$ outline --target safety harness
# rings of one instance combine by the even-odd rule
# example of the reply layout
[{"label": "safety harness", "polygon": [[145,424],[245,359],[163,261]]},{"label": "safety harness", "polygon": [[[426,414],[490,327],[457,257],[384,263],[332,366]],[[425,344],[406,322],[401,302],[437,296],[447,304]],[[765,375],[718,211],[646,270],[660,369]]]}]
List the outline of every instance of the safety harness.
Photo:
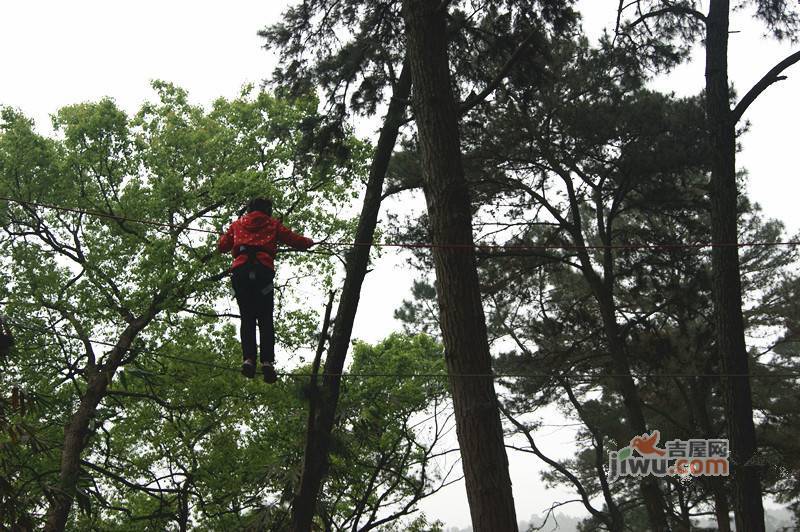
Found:
[{"label": "safety harness", "polygon": [[[237,256],[243,254],[247,255],[248,259],[244,266],[249,267],[248,277],[250,281],[255,281],[256,279],[255,267],[260,264],[256,255],[260,252],[266,253],[270,252],[264,246],[239,245]],[[266,295],[274,290],[274,283],[270,281],[261,291],[262,295]]]}]

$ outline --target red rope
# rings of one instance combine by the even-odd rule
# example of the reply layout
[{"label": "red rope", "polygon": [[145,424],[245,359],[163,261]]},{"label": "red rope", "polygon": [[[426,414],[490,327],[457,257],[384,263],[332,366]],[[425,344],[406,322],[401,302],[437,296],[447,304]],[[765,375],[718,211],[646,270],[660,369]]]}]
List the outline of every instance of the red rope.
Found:
[{"label": "red rope", "polygon": [[463,249],[492,250],[521,251],[554,250],[601,250],[605,249],[618,250],[646,250],[697,249],[720,247],[739,247],[800,246],[800,241],[777,241],[775,242],[752,242],[712,243],[708,242],[688,243],[634,244],[588,245],[583,246],[563,244],[538,244],[534,245],[528,244],[484,244],[480,243],[464,244],[407,243],[394,243],[346,242],[324,243],[319,244],[336,247],[369,246],[403,248],[413,249],[417,248],[438,249]]},{"label": "red rope", "polygon": [[[699,249],[727,247],[745,248],[750,247],[799,246],[800,241],[752,242],[731,242],[723,243],[709,242],[642,244],[580,245],[558,244],[515,244],[449,243],[443,244],[424,242],[390,243],[362,242],[319,242],[315,245],[333,247],[352,247],[373,246],[379,248],[422,249],[470,249],[480,251],[536,251],[559,250],[569,251],[586,250],[608,250],[631,251],[640,250],[663,251],[682,249]],[[180,225],[128,217],[100,211],[95,211],[0,196],[1,201],[62,211],[142,224],[174,230]],[[185,226],[184,230],[220,235],[220,231]]]}]

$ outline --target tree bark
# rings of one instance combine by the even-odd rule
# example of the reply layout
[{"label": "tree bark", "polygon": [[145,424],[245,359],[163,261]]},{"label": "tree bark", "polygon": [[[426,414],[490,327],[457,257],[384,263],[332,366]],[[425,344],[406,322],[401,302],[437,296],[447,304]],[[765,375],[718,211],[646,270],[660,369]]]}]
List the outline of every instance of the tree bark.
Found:
[{"label": "tree bark", "polygon": [[730,96],[728,78],[728,41],[730,0],[711,0],[707,21],[706,50],[706,105],[712,145],[711,197],[712,241],[717,244],[712,250],[713,299],[714,303],[716,336],[722,367],[722,386],[730,443],[732,483],[734,488],[734,506],[736,529],[757,532],[765,529],[760,473],[758,466],[748,464],[756,451],[756,442],[746,345],[745,341],[738,248],[733,244],[738,241],[737,222],[736,148],[735,123],[730,107]]},{"label": "tree bark", "polygon": [[[615,273],[613,267],[613,257],[611,248],[606,248],[603,260],[603,276],[595,271],[585,246],[581,210],[569,178],[565,177],[564,181],[568,191],[572,221],[571,233],[576,245],[582,273],[599,307],[602,322],[612,364],[627,416],[627,425],[634,435],[644,434],[648,430],[640,396],[633,378],[623,338],[617,321],[614,294]],[[652,532],[670,531],[664,495],[656,477],[647,476],[639,480],[639,489],[644,502]],[[609,236],[611,227],[604,231],[603,243],[608,247],[612,244]]]},{"label": "tree bark", "polygon": [[710,477],[709,485],[713,496],[714,504],[714,511],[719,532],[731,532],[730,517],[729,518],[730,509],[728,501],[728,496],[723,479],[716,477]]},{"label": "tree bark", "polygon": [[[586,264],[594,294],[598,302],[606,336],[608,340],[613,369],[620,389],[628,419],[628,425],[635,434],[645,434],[648,429],[642,406],[642,402],[632,375],[630,366],[615,314],[615,306],[611,289],[605,286],[602,280],[594,274],[590,264]],[[639,481],[639,489],[645,504],[651,528],[654,532],[664,532],[669,530],[664,496],[656,478],[648,476],[643,478]]]},{"label": "tree bark", "polygon": [[[311,528],[319,494],[328,466],[329,449],[339,396],[341,376],[348,350],[362,285],[367,272],[371,246],[361,245],[355,247],[348,252],[346,260],[346,275],[331,337],[329,351],[325,361],[321,396],[314,420],[309,429],[299,490],[294,498],[292,508],[292,529],[296,532],[309,532]],[[388,166],[405,113],[411,86],[411,77],[408,67],[404,65],[393,93],[373,158],[355,239],[359,243],[372,242],[380,208],[383,185]]]},{"label": "tree bark", "polygon": [[155,311],[151,309],[146,315],[130,323],[123,332],[109,355],[107,364],[89,378],[87,388],[76,411],[65,428],[64,442],[61,459],[59,481],[48,509],[44,532],[60,532],[64,530],[73,504],[80,474],[80,463],[81,455],[87,444],[90,435],[89,424],[94,418],[97,407],[105,396],[109,385],[124,356],[128,351],[137,335],[155,316]]},{"label": "tree bark", "polygon": [[[470,197],[462,166],[458,126],[458,111],[452,90],[447,53],[446,2],[427,0],[403,0],[403,15],[406,27],[407,51],[414,87],[412,102],[417,123],[424,187],[432,235],[441,328],[452,392],[457,431],[473,528],[477,532],[505,532],[518,530],[507,460],[493,379],[489,376],[492,368],[475,258]],[[487,375],[481,377],[463,375]]]},{"label": "tree bark", "polygon": [[[714,438],[718,436],[714,428],[709,411],[709,403],[711,399],[711,379],[705,378],[690,383],[691,400],[693,404],[689,405],[692,416],[696,421],[692,424],[701,427],[703,438]],[[726,478],[710,476],[703,479],[712,495],[714,502],[714,510],[719,532],[731,532],[731,528],[729,515],[730,509],[726,487]],[[682,329],[682,333],[686,332]]]}]

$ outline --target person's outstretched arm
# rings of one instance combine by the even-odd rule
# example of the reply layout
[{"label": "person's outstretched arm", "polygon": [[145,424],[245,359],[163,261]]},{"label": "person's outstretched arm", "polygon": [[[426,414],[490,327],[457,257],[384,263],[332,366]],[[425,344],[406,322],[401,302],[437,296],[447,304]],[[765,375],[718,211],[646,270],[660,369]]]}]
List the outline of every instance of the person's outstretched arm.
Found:
[{"label": "person's outstretched arm", "polygon": [[233,232],[234,225],[232,223],[225,233],[220,237],[217,248],[220,253],[226,253],[230,251],[233,247],[234,243]]},{"label": "person's outstretched arm", "polygon": [[277,234],[277,239],[279,243],[285,244],[293,248],[303,250],[310,248],[314,243],[313,239],[295,233],[279,222]]}]

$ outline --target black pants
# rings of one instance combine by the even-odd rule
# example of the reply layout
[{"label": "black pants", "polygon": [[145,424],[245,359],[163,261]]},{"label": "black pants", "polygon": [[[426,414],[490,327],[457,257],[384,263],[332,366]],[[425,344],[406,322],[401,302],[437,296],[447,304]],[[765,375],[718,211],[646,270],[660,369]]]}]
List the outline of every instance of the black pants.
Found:
[{"label": "black pants", "polygon": [[273,364],[275,356],[274,348],[275,342],[275,335],[273,322],[274,302],[274,289],[273,282],[275,274],[273,270],[259,263],[253,264],[248,263],[234,269],[232,273],[232,283],[235,295],[239,308],[241,319],[240,335],[244,360],[255,360],[257,351],[256,340],[256,325],[259,331],[260,359],[262,364],[266,363]]}]

